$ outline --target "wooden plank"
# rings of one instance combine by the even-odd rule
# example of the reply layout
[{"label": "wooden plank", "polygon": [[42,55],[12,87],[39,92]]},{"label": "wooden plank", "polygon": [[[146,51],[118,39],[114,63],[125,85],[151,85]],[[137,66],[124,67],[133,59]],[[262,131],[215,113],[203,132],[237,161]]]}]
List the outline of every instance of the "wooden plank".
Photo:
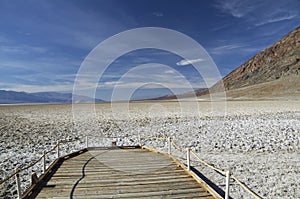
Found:
[{"label": "wooden plank", "polygon": [[[72,196],[74,197],[72,198],[83,198],[81,197],[89,198],[89,196],[93,196],[98,195],[99,198],[132,198],[139,197],[160,196],[175,196],[180,194],[181,195],[185,194],[186,195],[193,193],[199,197],[204,196],[206,196],[210,195],[206,192],[199,192],[199,188],[195,189],[191,188],[191,189],[170,190],[162,191],[155,191],[157,190],[148,191],[150,190],[144,191],[129,192],[123,193],[123,192],[119,190],[117,191],[113,190],[112,192],[107,192],[99,190],[97,191],[93,191],[87,190],[82,192],[78,192],[77,189]],[[53,194],[53,195],[46,194],[45,196],[51,197],[55,197],[60,195]],[[71,192],[66,192],[67,194]]]},{"label": "wooden plank", "polygon": [[[127,183],[120,183],[117,181],[112,183],[98,184],[92,182],[86,183],[79,183],[78,186],[86,186],[84,187],[96,186],[100,188],[112,187],[116,187],[120,188],[128,186],[132,187],[137,186],[155,186],[159,187],[162,186],[167,185],[171,187],[181,184],[182,185],[192,183],[196,184],[195,183],[192,179],[188,180],[181,178],[183,179],[174,179],[166,181],[166,180],[155,181],[147,182],[143,182]],[[50,184],[52,183],[46,185],[50,188],[65,188],[72,187],[75,185],[73,184],[68,183],[62,184]]]},{"label": "wooden plank", "polygon": [[[136,192],[147,191],[147,189],[156,190],[171,190],[193,188],[198,187],[195,185],[189,185],[191,184],[181,185],[177,184],[173,187],[170,183],[165,184],[167,185],[162,185],[163,184],[159,183],[161,186],[160,187],[156,186],[150,186],[146,184],[144,185],[132,185],[134,186],[129,185],[115,186],[117,185],[105,186],[100,186],[92,185],[88,186],[84,185],[84,187],[80,186],[76,187],[75,191],[88,191],[95,190],[100,191],[104,193],[106,191],[112,191],[116,193],[120,191],[133,192],[138,191]],[[54,191],[50,189],[43,189],[42,192],[46,192],[51,193],[58,194],[58,193],[67,191],[70,193],[72,189],[73,191],[74,186],[64,187],[62,189],[60,185],[57,189],[59,188],[60,190],[56,192],[52,192]],[[200,189],[199,192],[201,192],[201,191]],[[202,192],[206,192],[204,191],[202,191]]]},{"label": "wooden plank", "polygon": [[[178,178],[183,177],[187,177],[184,173],[171,175],[170,174],[159,174],[161,175],[155,174],[151,174],[153,175],[148,174],[142,175],[144,174],[136,175],[131,175],[133,174],[125,175],[113,175],[115,174],[109,175],[86,175],[84,178],[87,180],[96,180],[98,179],[115,180],[127,178],[132,178],[141,180],[146,179],[150,179],[150,180],[154,178],[156,179],[159,178],[159,179],[163,178],[167,179],[168,178],[176,177]],[[73,175],[71,176],[53,176],[52,179],[55,180],[61,180],[74,179],[78,179],[82,177],[82,175]]]},{"label": "wooden plank", "polygon": [[[91,169],[87,171],[88,170],[85,170],[85,174],[88,175],[103,175],[103,176],[107,175],[111,176],[112,175],[120,176],[133,175],[139,176],[140,175],[159,175],[174,174],[176,171],[176,173],[185,174],[185,173],[182,169],[178,167],[174,168],[175,167],[171,167],[166,170],[158,170],[150,172],[144,173],[134,173],[134,174],[130,172],[120,172],[108,170],[95,170]],[[82,176],[82,170],[78,171],[64,171],[64,173],[56,173],[52,176],[54,177],[65,176],[71,176],[78,175]]]},{"label": "wooden plank", "polygon": [[[86,180],[84,179],[79,182],[83,183],[90,183],[109,184],[115,184],[116,186],[124,184],[128,184],[132,185],[144,182],[147,183],[151,183],[164,182],[166,183],[172,181],[172,182],[185,181],[193,181],[193,178],[192,178],[188,176],[179,177],[175,176],[176,177],[168,178],[158,178],[160,177],[149,179],[133,179],[135,178],[129,179],[121,179],[115,180],[117,179],[109,180],[111,179],[106,180],[99,178],[101,179],[88,179]],[[52,180],[46,184],[50,185],[71,184],[74,184],[79,180],[75,179],[70,179],[68,180]],[[52,182],[51,183],[51,184],[48,183]]]},{"label": "wooden plank", "polygon": [[[75,188],[78,190],[105,190],[128,190],[130,191],[135,190],[139,190],[153,189],[153,187],[157,190],[169,190],[171,186],[173,188],[171,189],[188,188],[194,188],[199,187],[199,185],[195,183],[192,184],[190,183],[174,182],[171,182],[167,183],[155,183],[157,184],[151,186],[151,184],[144,184],[128,185],[110,186],[106,186],[108,185],[103,186],[99,184],[80,184]],[[73,185],[65,186],[67,185],[57,185],[55,188],[60,190],[61,191],[69,190],[73,188]],[[52,190],[50,186],[49,189],[43,189],[42,191],[48,192]]]},{"label": "wooden plank", "polygon": [[140,190],[140,192],[130,193],[112,193],[112,194],[100,192],[90,192],[74,193],[74,197],[79,198],[85,197],[89,197],[89,195],[98,195],[100,199],[101,198],[111,198],[115,197],[126,198],[145,197],[160,196],[170,196],[180,194],[198,193],[197,194],[198,196],[202,196],[203,195],[207,196],[207,193],[204,193],[198,190],[202,188],[198,188],[194,189],[182,189],[178,190],[160,191],[152,191],[143,192],[143,190]]}]

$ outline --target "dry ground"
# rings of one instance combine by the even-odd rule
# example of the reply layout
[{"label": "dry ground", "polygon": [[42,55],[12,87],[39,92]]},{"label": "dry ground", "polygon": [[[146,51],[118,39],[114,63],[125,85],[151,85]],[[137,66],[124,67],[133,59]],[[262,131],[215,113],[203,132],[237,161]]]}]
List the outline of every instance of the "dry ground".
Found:
[{"label": "dry ground", "polygon": [[[75,141],[62,147],[64,151],[71,151],[85,146],[85,135],[97,136],[102,135],[126,135],[132,138],[117,139],[119,145],[137,144],[138,140],[136,134],[165,137],[170,136],[183,148],[190,147],[207,161],[222,169],[230,168],[233,173],[260,195],[266,198],[300,198],[300,101],[230,101],[225,104],[221,102],[184,102],[180,103],[174,102],[156,102],[137,102],[128,104],[124,103],[114,104],[112,109],[111,104],[96,104],[94,114],[90,112],[95,107],[87,105],[76,106],[72,112],[72,105],[14,105],[0,106],[0,131],[1,135],[0,148],[0,175],[2,179],[18,167],[23,167],[42,155],[43,150],[48,150],[60,140]],[[224,178],[193,161],[194,166],[198,165],[206,175],[223,188]],[[149,139],[141,139],[141,143],[166,150],[166,144]],[[252,198],[234,184],[231,191],[236,198]],[[1,187],[2,194],[10,195],[15,194],[14,187],[8,183]],[[111,142],[98,139],[92,139],[89,144],[99,145]],[[23,173],[23,181],[27,183],[27,178],[31,171]],[[173,149],[174,153],[180,157],[185,155],[177,152]]]}]

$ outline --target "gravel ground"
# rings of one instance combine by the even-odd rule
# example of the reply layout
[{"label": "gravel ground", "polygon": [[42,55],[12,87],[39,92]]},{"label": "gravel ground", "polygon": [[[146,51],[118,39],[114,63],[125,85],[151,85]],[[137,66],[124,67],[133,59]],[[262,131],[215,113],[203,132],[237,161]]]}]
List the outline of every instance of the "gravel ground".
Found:
[{"label": "gravel ground", "polygon": [[[2,180],[17,168],[21,168],[37,159],[42,155],[44,150],[49,150],[60,140],[71,141],[60,145],[62,154],[76,150],[85,146],[85,136],[88,135],[94,139],[89,139],[89,145],[108,145],[112,140],[96,138],[94,136],[128,136],[128,138],[117,139],[118,145],[131,145],[140,142],[148,146],[167,150],[166,143],[150,139],[142,139],[146,136],[172,137],[177,144],[184,149],[188,147],[197,152],[201,158],[221,169],[230,169],[235,176],[264,198],[300,198],[300,101],[228,101],[225,113],[222,102],[198,102],[199,107],[195,109],[195,103],[187,102],[180,104],[173,102],[166,102],[146,103],[142,102],[126,104],[122,103],[114,105],[112,113],[111,104],[97,104],[95,108],[97,114],[89,114],[89,105],[76,106],[72,113],[72,105],[12,105],[0,106],[0,131],[1,135],[0,146],[0,176]],[[196,167],[220,187],[224,188],[225,178],[217,173],[212,171],[195,161],[191,164]],[[13,179],[1,185],[0,198],[13,198],[16,194]],[[40,164],[21,173],[23,190],[29,185],[29,175],[34,171],[40,174],[42,170]],[[233,198],[251,198],[251,196],[242,190],[236,183],[232,182],[231,191]],[[183,160],[186,155],[172,148],[173,153],[179,158]],[[49,155],[48,165],[56,157],[54,152]],[[139,141],[137,134],[142,135]],[[74,112],[76,120],[73,119]]]}]

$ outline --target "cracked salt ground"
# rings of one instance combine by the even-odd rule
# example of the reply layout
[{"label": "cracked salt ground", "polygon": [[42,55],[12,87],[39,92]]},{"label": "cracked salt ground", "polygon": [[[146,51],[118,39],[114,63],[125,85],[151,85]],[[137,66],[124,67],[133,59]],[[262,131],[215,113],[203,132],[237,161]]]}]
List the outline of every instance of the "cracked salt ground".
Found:
[{"label": "cracked salt ground", "polygon": [[[274,101],[270,102],[228,102],[227,106],[228,112],[226,117],[207,114],[208,105],[201,103],[199,117],[193,114],[181,116],[176,103],[163,103],[165,113],[147,114],[153,104],[149,103],[135,103],[131,105],[130,116],[120,112],[117,118],[110,112],[110,104],[100,104],[96,106],[98,112],[97,119],[88,117],[83,113],[81,118],[80,125],[73,126],[71,105],[6,106],[0,108],[0,126],[1,138],[0,151],[1,179],[8,175],[17,167],[22,167],[35,160],[41,156],[44,150],[50,150],[60,139],[75,141],[61,146],[62,153],[66,151],[70,152],[85,146],[85,135],[129,136],[138,133],[142,135],[163,137],[168,136],[173,137],[175,142],[183,148],[190,147],[205,160],[222,169],[231,168],[234,174],[257,193],[265,198],[300,198],[300,112],[300,103],[296,101],[279,102]],[[217,184],[223,188],[224,178],[200,165],[195,165]],[[15,184],[3,184],[0,190],[8,198],[16,194]],[[231,190],[232,196],[236,198],[251,198],[238,186],[232,185]],[[166,143],[148,139],[141,139],[143,144],[167,150]],[[138,136],[137,137],[118,139],[118,145],[130,145],[138,143]],[[110,144],[111,140],[91,139],[89,145]],[[23,189],[29,184],[31,170],[22,174],[22,181],[26,182]],[[184,158],[182,154],[173,150],[175,155]],[[41,174],[41,168],[36,172]],[[55,155],[49,157],[54,159]]]}]

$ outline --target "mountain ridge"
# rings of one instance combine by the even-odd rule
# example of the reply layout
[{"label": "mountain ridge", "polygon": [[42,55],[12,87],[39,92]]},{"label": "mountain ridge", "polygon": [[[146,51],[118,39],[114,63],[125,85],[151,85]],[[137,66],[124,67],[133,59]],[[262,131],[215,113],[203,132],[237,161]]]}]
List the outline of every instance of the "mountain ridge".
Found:
[{"label": "mountain ridge", "polygon": [[[291,31],[276,42],[262,51],[258,53],[248,60],[243,64],[231,72],[211,87],[206,89],[200,89],[195,91],[193,95],[199,98],[208,99],[210,98],[210,94],[214,93],[214,97],[218,97],[217,93],[221,93],[225,90],[227,99],[300,99],[300,26]],[[183,94],[170,96],[164,96],[157,99],[166,100],[182,98],[192,94],[184,93]],[[220,95],[220,97],[224,97],[224,95]]]},{"label": "mountain ridge", "polygon": [[0,104],[10,104],[31,103],[72,103],[72,100],[73,96],[77,103],[81,103],[100,102],[104,102],[104,100],[99,99],[95,99],[88,97],[80,95],[76,95],[74,96],[70,93],[47,92],[41,92],[33,93],[21,92],[2,90],[0,90]]},{"label": "mountain ridge", "polygon": [[220,81],[214,85],[210,88],[210,92],[216,92],[221,91],[222,85],[223,84],[226,91],[231,90],[237,89],[245,87],[273,81],[277,80],[283,77],[291,76],[296,75],[300,75],[300,26],[295,29],[270,46],[258,53],[239,67],[227,75]]}]

